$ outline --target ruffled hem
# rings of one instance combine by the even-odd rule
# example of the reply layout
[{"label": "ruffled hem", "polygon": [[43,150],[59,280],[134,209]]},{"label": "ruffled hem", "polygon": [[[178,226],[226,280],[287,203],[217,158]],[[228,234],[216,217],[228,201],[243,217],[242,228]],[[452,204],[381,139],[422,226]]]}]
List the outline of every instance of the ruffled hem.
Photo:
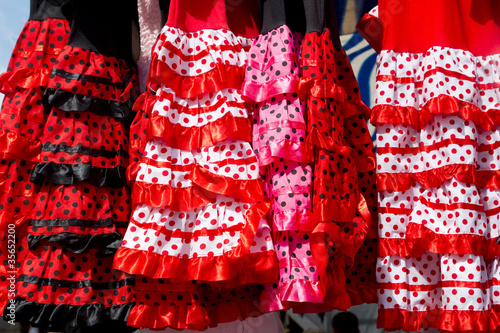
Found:
[{"label": "ruffled hem", "polygon": [[40,160],[40,154],[42,147],[41,142],[36,140],[32,140],[17,133],[0,130],[0,158],[7,159],[20,158],[26,161],[37,162]]},{"label": "ruffled hem", "polygon": [[273,212],[273,231],[298,231],[309,232],[313,230],[316,224],[313,213],[308,209],[293,209],[295,210],[290,210],[278,212]]},{"label": "ruffled hem", "polygon": [[[114,268],[133,274],[147,276],[154,279],[167,278],[176,283],[183,283],[194,280],[201,281],[218,281],[231,280],[238,276],[247,263],[257,264],[263,258],[269,258],[268,253],[261,253],[249,254],[250,249],[261,219],[269,212],[269,204],[261,203],[253,206],[245,214],[246,225],[241,231],[238,246],[220,256],[199,257],[187,259],[163,255],[153,252],[148,252],[122,247],[117,251],[114,261]],[[249,280],[257,280],[263,273],[257,269],[245,273]],[[265,272],[270,269],[276,271],[277,267],[264,265]],[[258,274],[257,279],[251,278],[251,274]],[[270,282],[275,279],[277,273]]]},{"label": "ruffled hem", "polygon": [[151,115],[148,130],[148,136],[162,138],[165,140],[165,144],[171,147],[183,150],[193,150],[202,147],[214,146],[215,144],[229,139],[245,141],[247,142],[251,141],[251,124],[248,118],[235,117],[230,113],[227,114],[213,122],[211,122],[206,125],[198,127],[185,127],[179,124],[174,124],[170,122],[169,118],[157,115]]},{"label": "ruffled hem", "polygon": [[117,250],[120,246],[122,241],[122,236],[117,232],[112,232],[110,233],[91,235],[82,235],[66,233],[62,233],[50,235],[34,235],[30,234],[27,236],[30,249],[34,249],[42,242],[45,244],[55,243],[59,246],[61,246],[70,251],[79,254],[86,253],[89,249],[94,248],[98,249],[98,253],[103,256],[107,256],[114,255]]},{"label": "ruffled hem", "polygon": [[17,87],[23,87],[27,88],[39,86],[46,87],[47,85],[50,70],[48,68],[53,66],[53,62],[66,44],[69,34],[70,29],[68,21],[64,19],[54,18],[47,18],[41,21],[35,20],[31,20],[27,21],[12,53],[7,71],[0,76],[0,91],[4,92],[9,92],[13,90]]},{"label": "ruffled hem", "polygon": [[172,71],[168,65],[154,57],[153,58],[149,76],[150,84],[152,89],[156,90],[154,86],[159,86],[163,84],[173,90],[179,96],[183,98],[190,98],[205,93],[221,91],[224,88],[240,88],[244,77],[244,69],[237,66],[218,64],[211,70],[205,73],[195,76],[182,76]]},{"label": "ruffled hem", "polygon": [[332,81],[320,79],[305,78],[301,78],[299,82],[298,89],[299,94],[303,100],[307,100],[307,96],[310,95],[317,98],[332,98],[340,102],[345,102],[346,96],[344,89]]},{"label": "ruffled hem", "polygon": [[216,194],[221,194],[226,196],[233,197],[237,200],[250,203],[260,202],[264,202],[264,194],[263,185],[261,179],[245,180],[236,180],[227,177],[216,175],[196,164],[188,178],[196,185],[194,186],[179,188],[174,188],[169,185],[163,184],[155,184],[140,182],[136,182],[133,186],[133,197],[135,203],[144,203],[153,207],[168,207],[175,211],[188,211],[205,205],[211,202],[214,202]]},{"label": "ruffled hem", "polygon": [[232,322],[238,320],[243,320],[249,317],[256,317],[261,316],[264,312],[257,301],[250,298],[244,300],[215,303],[210,306],[191,305],[184,308],[177,306],[172,306],[164,303],[160,305],[139,304],[133,307],[128,318],[127,325],[133,327],[147,327],[153,329],[163,329],[168,327],[179,330],[188,329],[198,331],[203,331],[210,327],[216,327],[218,324]]},{"label": "ruffled hem", "polygon": [[27,89],[38,87],[47,87],[49,81],[50,73],[50,69],[44,68],[27,68],[11,72],[6,72],[0,75],[0,92],[6,94],[15,91],[16,88],[19,87]]},{"label": "ruffled hem", "polygon": [[53,106],[54,107],[64,111],[88,111],[98,115],[111,116],[123,120],[129,118],[132,112],[133,101],[133,97],[130,98],[123,102],[121,101],[107,100],[95,97],[79,94],[77,94],[63,90],[50,88],[45,91],[44,98],[44,102]]},{"label": "ruffled hem", "polygon": [[30,180],[36,184],[41,184],[46,179],[55,184],[68,185],[76,183],[80,181],[85,181],[92,185],[100,187],[110,187],[117,188],[125,185],[125,175],[126,167],[120,166],[113,168],[101,168],[92,166],[88,163],[74,164],[57,164],[53,162],[47,163],[38,163],[33,170]]},{"label": "ruffled hem", "polygon": [[460,235],[437,234],[427,229],[424,226],[416,225],[410,222],[407,233],[411,233],[414,237],[400,238],[380,238],[378,251],[380,257],[395,255],[401,257],[411,257],[416,258],[422,256],[428,251],[435,253],[446,254],[456,254],[460,255],[471,254],[482,256],[487,259],[496,257],[500,255],[500,246],[495,239],[487,239],[483,236],[458,234]]},{"label": "ruffled hem", "polygon": [[[91,332],[110,331],[130,332],[134,331],[125,325],[129,313],[135,304],[134,303],[116,304],[106,308],[103,304],[69,305],[41,304],[36,302],[32,302],[17,298],[15,305],[16,321],[24,323],[29,323],[35,327],[45,328],[54,331],[69,332],[77,330]],[[4,310],[4,319],[9,321],[8,313],[8,309]]]},{"label": "ruffled hem", "polygon": [[377,327],[390,331],[402,330],[407,331],[416,331],[433,327],[439,328],[439,330],[456,332],[463,331],[475,331],[490,332],[496,330],[500,325],[500,316],[498,313],[500,309],[499,305],[494,305],[492,309],[481,311],[472,311],[446,310],[438,309],[423,311],[410,311],[402,309],[379,309],[377,323]]},{"label": "ruffled hem", "polygon": [[244,81],[242,87],[242,95],[246,96],[256,102],[262,102],[275,96],[281,95],[283,94],[294,93],[298,91],[299,83],[299,77],[290,75],[288,76],[282,76],[274,79],[265,83],[260,83],[253,81]]},{"label": "ruffled hem", "polygon": [[466,164],[454,164],[441,167],[442,168],[433,169],[417,173],[377,173],[378,182],[377,183],[379,191],[387,190],[404,191],[410,189],[416,180],[426,188],[431,188],[438,187],[451,178],[455,178],[463,183],[478,184],[482,187],[488,187],[499,188],[500,183],[495,182],[500,179],[496,172],[485,172],[487,174],[479,175],[484,172],[477,172],[475,166]]},{"label": "ruffled hem", "polygon": [[500,124],[500,109],[490,109],[487,111],[483,111],[475,105],[458,99],[458,98],[446,95],[440,95],[431,99],[419,110],[414,107],[408,106],[396,106],[384,104],[374,106],[372,110],[372,114],[370,122],[373,124],[381,123],[396,124],[401,124],[411,126],[416,129],[423,129],[428,122],[436,115],[440,115],[444,114],[455,115],[463,119],[472,121],[477,125],[486,130],[491,130]]}]

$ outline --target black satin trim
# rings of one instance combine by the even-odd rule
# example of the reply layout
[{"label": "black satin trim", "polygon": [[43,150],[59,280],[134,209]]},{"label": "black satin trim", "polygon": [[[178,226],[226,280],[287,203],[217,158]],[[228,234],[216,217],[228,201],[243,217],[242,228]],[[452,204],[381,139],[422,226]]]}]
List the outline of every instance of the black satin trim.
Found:
[{"label": "black satin trim", "polygon": [[35,250],[38,245],[42,242],[45,244],[55,243],[74,253],[79,254],[87,253],[91,249],[97,249],[100,256],[105,257],[114,255],[119,247],[121,246],[122,240],[122,236],[117,232],[93,235],[82,235],[71,233],[60,233],[52,235],[36,235],[28,234],[27,239],[28,245],[31,250]]},{"label": "black satin trim", "polygon": [[132,76],[124,81],[126,82],[113,82],[112,79],[77,73],[68,72],[63,69],[59,69],[53,68],[49,77],[54,80],[55,76],[61,77],[67,80],[71,80],[87,82],[106,85],[111,86],[115,89],[124,89],[131,79],[133,75],[133,72],[126,73],[128,77],[130,75]]},{"label": "black satin trim", "polygon": [[38,286],[51,286],[61,288],[66,288],[79,289],[87,287],[91,288],[94,290],[112,290],[119,289],[125,286],[135,286],[135,278],[127,278],[116,281],[108,282],[94,282],[90,279],[78,281],[61,280],[57,279],[49,278],[42,278],[35,276],[27,275],[23,274],[18,277],[17,282],[25,282],[37,285]]},{"label": "black satin trim", "polygon": [[61,185],[70,185],[80,181],[85,181],[92,185],[100,187],[109,187],[118,188],[125,185],[125,179],[126,168],[122,166],[118,166],[114,168],[102,168],[93,166],[89,163],[73,164],[59,164],[52,162],[46,163],[38,163],[34,168],[29,181],[40,185],[46,179],[54,184]]},{"label": "black satin trim", "polygon": [[100,115],[111,116],[123,120],[129,118],[132,112],[132,108],[135,100],[131,98],[125,102],[105,100],[94,97],[73,93],[58,89],[49,88],[45,92],[43,98],[45,109],[50,109],[50,105],[64,111],[88,111]]},{"label": "black satin trim", "polygon": [[[137,328],[126,327],[126,322],[130,311],[135,305],[135,303],[129,303],[118,305],[114,304],[109,307],[99,304],[72,305],[58,304],[42,304],[35,302],[30,302],[23,298],[15,298],[15,321],[29,323],[35,327],[39,327],[64,333],[68,332],[80,332],[105,333],[118,332],[131,333],[137,330]],[[10,320],[8,306],[4,311],[4,320]]]},{"label": "black satin trim", "polygon": [[79,289],[87,287],[92,287],[92,282],[90,279],[79,281],[75,281],[63,280],[48,278],[41,278],[36,276],[26,275],[23,274],[18,277],[17,282],[24,282],[37,285],[38,286],[49,286],[61,288],[66,288]]},{"label": "black satin trim", "polygon": [[97,149],[88,147],[80,146],[70,146],[58,144],[51,144],[47,142],[42,145],[42,151],[49,151],[53,153],[62,152],[70,154],[79,154],[88,156],[108,158],[109,159],[114,158],[120,156],[127,158],[129,157],[128,151],[121,148],[121,146],[119,150],[113,150]]},{"label": "black satin trim", "polygon": [[83,220],[74,218],[68,219],[62,219],[59,218],[55,219],[41,219],[43,220],[31,219],[28,224],[33,227],[33,231],[37,232],[36,231],[36,227],[72,227],[95,228],[100,228],[109,227],[114,224],[112,218],[101,219],[95,220]]}]

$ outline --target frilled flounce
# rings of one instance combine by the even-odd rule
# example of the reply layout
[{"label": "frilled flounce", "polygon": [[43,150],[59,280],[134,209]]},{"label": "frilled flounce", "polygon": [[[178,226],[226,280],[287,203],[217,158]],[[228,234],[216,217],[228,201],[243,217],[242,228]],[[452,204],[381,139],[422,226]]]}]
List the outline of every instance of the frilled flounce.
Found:
[{"label": "frilled flounce", "polygon": [[19,158],[27,161],[36,162],[40,160],[40,154],[42,147],[41,142],[39,141],[30,140],[30,139],[17,133],[13,132],[4,131],[0,130],[0,158],[11,159]]},{"label": "frilled flounce", "polygon": [[500,170],[477,171],[475,165],[463,164],[452,164],[438,168],[416,173],[377,173],[379,190],[386,190],[405,191],[412,187],[415,181],[421,184],[426,188],[438,187],[447,181],[453,178],[465,183],[477,184],[480,187],[487,187],[496,189],[500,188]]},{"label": "frilled flounce", "polygon": [[500,309],[499,305],[494,305],[491,310],[477,311],[442,310],[410,311],[403,309],[379,309],[378,313],[377,326],[389,331],[395,331],[399,330],[410,331],[417,331],[424,329],[435,327],[443,331],[458,332],[462,331],[475,332],[490,332],[494,331],[500,327],[500,317],[499,313]]},{"label": "frilled flounce", "polygon": [[[51,72],[48,88],[56,89],[79,95],[84,95],[98,99],[108,101],[116,101],[124,103],[130,99],[135,93],[137,86],[137,74],[135,69],[129,67],[124,60],[106,56],[96,52],[80,48],[67,45],[57,57],[57,63],[53,68]],[[84,107],[99,107],[93,106],[95,101],[87,99],[82,101],[69,99],[66,97],[64,102],[69,103],[77,103]]]},{"label": "frilled flounce", "polygon": [[488,239],[481,235],[469,234],[440,234],[436,233],[422,225],[413,223],[409,223],[407,227],[406,238],[380,238],[379,249],[379,255],[382,256],[396,255],[402,257],[419,257],[423,255],[428,251],[442,254],[451,253],[460,255],[471,254],[492,258],[500,255],[500,246],[495,239]]},{"label": "frilled flounce", "polygon": [[93,185],[101,187],[111,187],[115,188],[125,186],[125,181],[126,167],[120,166],[113,168],[102,168],[93,166],[89,163],[73,164],[57,164],[53,162],[48,163],[39,163],[35,166],[30,179],[33,183],[40,184],[46,179],[55,184],[70,185],[81,181],[85,181]]},{"label": "frilled flounce", "polygon": [[[249,263],[254,265],[260,262],[264,265],[246,272],[242,278],[252,281],[259,279],[248,277],[255,273],[259,277],[266,276],[272,281],[277,277],[276,266],[269,266],[266,261],[262,262],[261,258],[266,260],[270,258],[267,252],[249,253],[253,241],[258,229],[260,221],[267,213],[269,209],[269,204],[259,203],[251,207],[245,214],[246,225],[240,230],[240,238],[236,247],[218,256],[211,255],[204,257],[185,258],[162,255],[157,253],[138,250],[122,246],[115,255],[114,267],[132,274],[144,275],[153,278],[167,278],[177,283],[181,283],[193,280],[206,281],[221,281],[234,279]],[[183,272],[181,277],[178,272]],[[265,271],[263,275],[262,268]]]},{"label": "frilled flounce", "polygon": [[103,98],[70,92],[60,89],[51,88],[46,90],[44,97],[44,102],[58,109],[65,111],[89,111],[98,115],[110,116],[122,120],[128,119],[132,113],[132,108],[134,96],[128,96],[128,98],[121,101],[103,99]]},{"label": "frilled flounce", "polygon": [[[122,332],[131,332],[134,330],[125,325],[130,311],[136,303],[114,304],[108,307],[101,304],[71,305],[61,304],[43,304],[35,302],[31,302],[21,298],[17,298],[15,302],[15,307],[16,321],[24,323],[29,323],[35,327],[38,327],[56,331],[68,332],[76,330],[87,332],[107,332],[118,329]],[[8,309],[4,309],[4,316],[5,320],[9,320],[8,313]]]},{"label": "frilled flounce", "polygon": [[407,106],[383,104],[377,105],[373,107],[370,123],[375,124],[380,123],[408,125],[416,129],[423,129],[428,122],[436,115],[441,115],[446,114],[455,115],[465,120],[469,120],[478,126],[486,130],[491,130],[500,124],[500,106],[486,110],[481,110],[481,108],[470,102],[463,101],[456,97],[443,94],[429,100],[419,109],[412,106]]},{"label": "frilled flounce", "polygon": [[150,73],[151,88],[158,87],[163,84],[174,91],[183,98],[190,98],[204,93],[217,92],[225,88],[234,88],[239,89],[244,77],[244,69],[241,67],[222,64],[218,63],[209,72],[194,76],[185,76],[179,75],[171,70],[169,66],[156,58],[153,58]]},{"label": "frilled flounce", "polygon": [[194,304],[183,306],[173,306],[164,302],[155,304],[138,304],[133,307],[128,318],[127,325],[133,327],[147,327],[153,329],[160,329],[168,327],[181,330],[186,329],[201,331],[205,330],[209,327],[215,327],[221,323],[226,323],[251,317],[257,317],[265,313],[262,309],[257,299],[249,298],[238,300],[227,300],[223,302],[215,302],[205,305]]},{"label": "frilled flounce", "polygon": [[498,72],[499,55],[477,56],[466,50],[435,46],[422,53],[402,53],[386,50],[382,51],[378,58],[377,85],[374,113],[371,123],[384,122],[397,122],[410,125],[416,128],[422,128],[435,114],[455,114],[465,119],[471,120],[484,129],[490,129],[499,122],[498,111],[500,106],[497,88],[498,80],[494,73]]},{"label": "frilled flounce", "polygon": [[218,119],[203,126],[185,127],[178,123],[174,124],[166,117],[155,115],[151,115],[148,130],[148,137],[158,137],[163,138],[168,146],[184,150],[191,150],[203,147],[212,146],[219,142],[227,140],[234,140],[251,141],[251,124],[248,118],[236,117],[230,113],[226,113],[225,115]]}]

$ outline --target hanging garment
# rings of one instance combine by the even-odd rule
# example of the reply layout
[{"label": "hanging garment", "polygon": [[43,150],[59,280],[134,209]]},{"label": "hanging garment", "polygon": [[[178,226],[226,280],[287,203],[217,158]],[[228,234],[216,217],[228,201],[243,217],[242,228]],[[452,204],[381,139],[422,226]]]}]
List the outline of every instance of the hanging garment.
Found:
[{"label": "hanging garment", "polygon": [[[353,263],[352,259],[362,244],[372,224],[370,213],[376,216],[376,207],[373,146],[363,116],[369,116],[369,109],[361,102],[355,78],[346,55],[341,48],[334,16],[328,3],[323,1],[295,1],[270,0],[262,2],[263,24],[261,34],[250,49],[243,87],[243,94],[255,102],[253,133],[253,147],[258,157],[262,176],[266,181],[266,195],[272,202],[272,224],[276,250],[280,263],[280,282],[267,286],[262,302],[271,310],[293,309],[297,312],[316,312],[348,308],[352,305],[374,301],[374,264],[376,260],[373,241],[366,240],[363,249],[371,248],[373,253]],[[376,232],[370,232],[370,239],[376,238]],[[362,284],[357,284],[360,278],[364,280]]]},{"label": "hanging garment", "polygon": [[[197,1],[171,1],[167,20],[154,47],[146,91],[133,106],[138,112],[131,129],[132,146],[139,148],[126,174],[133,185],[132,201],[135,207],[123,242],[115,258],[114,267],[137,276],[137,304],[130,313],[128,324],[134,327],[187,329],[198,330],[262,314],[259,299],[263,287],[255,283],[270,283],[276,280],[278,267],[268,224],[265,218],[270,206],[264,202],[263,183],[259,176],[257,159],[250,145],[251,137],[250,105],[242,98],[240,90],[250,37],[256,37],[257,7],[251,2],[214,1],[200,6]],[[243,18],[235,21],[231,16]]]},{"label": "hanging garment", "polygon": [[[2,313],[8,299],[13,297],[14,288],[10,287],[12,274],[19,276],[19,271],[27,251],[27,223],[32,213],[32,208],[39,190],[39,186],[30,181],[31,172],[39,158],[44,123],[47,115],[44,111],[42,97],[47,86],[50,72],[58,55],[66,44],[69,33],[69,22],[72,4],[68,1],[39,1],[31,0],[30,5],[30,15],[16,43],[6,72],[0,75],[0,91],[5,94],[2,104],[0,114],[0,190],[2,194],[0,200],[0,260],[3,264],[0,268],[0,307]],[[14,254],[12,246],[14,238],[16,242]]]},{"label": "hanging garment", "polygon": [[134,278],[123,272],[111,269],[114,253],[119,246],[128,222],[130,209],[130,196],[125,184],[125,169],[128,164],[128,132],[126,123],[131,114],[137,73],[131,64],[131,27],[135,9],[133,1],[76,1],[71,1],[72,13],[71,31],[66,44],[57,56],[50,61],[52,65],[43,98],[44,119],[41,123],[36,163],[30,174],[30,181],[39,186],[28,223],[26,257],[20,266],[17,280],[15,304],[16,320],[54,331],[71,331],[76,329],[95,332],[118,328],[124,332],[127,315],[135,300],[133,290]]},{"label": "hanging garment", "polygon": [[499,188],[497,178],[499,168],[498,157],[499,130],[498,125],[498,63],[500,48],[499,4],[495,1],[438,1],[399,2],[384,0],[379,2],[379,8],[366,16],[360,27],[369,41],[378,49],[376,97],[371,122],[376,125],[379,196],[379,225],[380,251],[377,267],[379,309],[378,326],[390,330],[415,331],[431,327],[444,331],[493,331],[500,327],[499,308],[500,301],[498,259],[498,208]]}]

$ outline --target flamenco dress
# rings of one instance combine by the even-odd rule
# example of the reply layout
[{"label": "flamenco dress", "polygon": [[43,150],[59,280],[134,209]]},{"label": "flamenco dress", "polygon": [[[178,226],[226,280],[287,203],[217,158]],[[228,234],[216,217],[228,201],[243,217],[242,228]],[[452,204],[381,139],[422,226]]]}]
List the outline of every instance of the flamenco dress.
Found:
[{"label": "flamenco dress", "polygon": [[133,290],[134,278],[128,274],[112,269],[113,255],[120,244],[128,222],[130,207],[130,195],[125,183],[125,170],[128,164],[128,126],[136,83],[136,71],[131,65],[131,31],[135,7],[133,1],[76,1],[72,2],[73,10],[71,30],[67,43],[53,62],[43,100],[46,117],[41,130],[39,159],[31,174],[30,180],[39,186],[29,220],[27,241],[29,248],[17,279],[16,319],[43,328],[58,331],[71,331],[76,329],[95,332],[118,328],[125,331],[126,318],[135,301]]},{"label": "flamenco dress", "polygon": [[263,183],[259,176],[257,159],[250,145],[251,137],[250,104],[243,99],[240,92],[250,35],[257,19],[228,20],[232,17],[257,17],[258,9],[253,2],[215,1],[201,5],[193,0],[171,1],[167,20],[154,47],[148,81],[148,89],[133,106],[137,113],[131,128],[131,144],[134,154],[126,175],[132,184],[133,212],[122,245],[115,256],[114,267],[136,276],[137,303],[129,315],[128,326],[157,329],[166,328],[199,330],[263,313],[258,301],[263,287],[257,284],[277,280],[277,261],[265,216],[270,206],[264,202]]},{"label": "flamenco dress", "polygon": [[426,1],[398,3],[399,11],[394,11],[395,1],[385,0],[361,22],[362,32],[378,50],[376,96],[371,121],[376,126],[379,196],[379,224],[380,250],[377,269],[379,313],[378,326],[390,330],[414,331],[434,327],[442,331],[467,332],[496,331],[500,328],[499,231],[499,123],[498,79],[500,46],[499,7],[498,2],[448,1],[434,2]]},{"label": "flamenco dress", "polygon": [[[374,161],[373,147],[363,118],[370,112],[360,99],[356,81],[347,58],[340,46],[335,22],[328,22],[334,15],[325,1],[295,1],[269,0],[262,3],[264,21],[261,33],[250,49],[243,87],[243,94],[255,102],[253,133],[253,148],[258,157],[261,175],[266,181],[266,196],[272,203],[272,226],[276,252],[280,261],[280,282],[267,286],[261,298],[269,310],[292,309],[296,312],[317,312],[348,308],[352,305],[376,301],[369,291],[375,282],[374,267],[376,255],[356,255],[356,269],[364,283],[355,287],[353,258],[359,248],[374,249],[369,240],[362,244],[372,224],[370,216],[376,208]],[[361,269],[368,270],[368,275],[361,274]],[[376,238],[376,233],[370,232],[370,238]]]},{"label": "flamenco dress", "polygon": [[[13,295],[8,278],[19,269],[27,249],[26,239],[27,225],[39,186],[30,181],[30,176],[39,156],[43,126],[46,116],[43,106],[42,97],[47,85],[50,71],[58,54],[66,44],[69,33],[68,10],[71,2],[50,0],[39,1],[33,0],[30,3],[30,15],[18,39],[5,73],[0,75],[0,91],[5,94],[2,104],[0,114],[0,190],[2,194],[0,200],[0,260],[3,264],[0,268],[0,308],[2,312],[7,302]],[[14,239],[16,243],[14,252],[13,243]]]}]

